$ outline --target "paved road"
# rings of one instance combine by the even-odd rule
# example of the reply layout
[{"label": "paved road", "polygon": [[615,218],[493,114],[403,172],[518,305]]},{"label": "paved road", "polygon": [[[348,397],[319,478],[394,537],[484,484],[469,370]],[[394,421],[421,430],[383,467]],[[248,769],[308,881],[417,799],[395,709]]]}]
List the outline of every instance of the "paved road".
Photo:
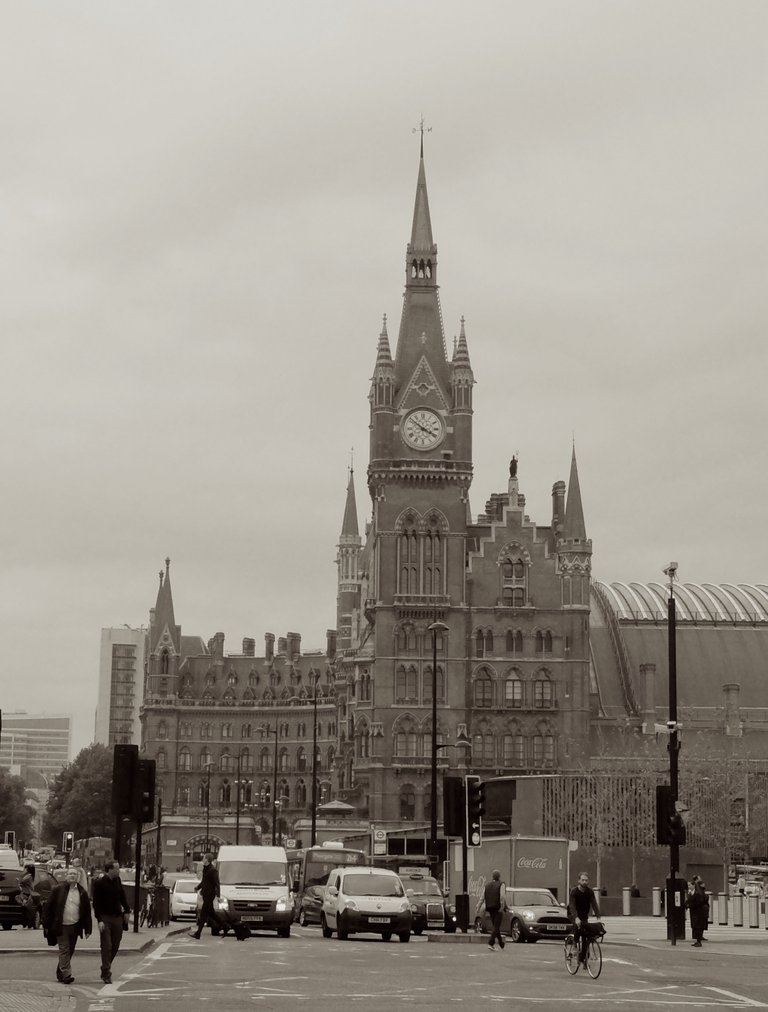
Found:
[{"label": "paved road", "polygon": [[[559,943],[509,946],[503,951],[490,952],[484,944],[435,944],[421,936],[406,944],[356,936],[346,942],[321,939],[318,928],[296,928],[288,941],[264,934],[241,944],[230,938],[219,940],[206,933],[200,943],[183,936],[171,936],[146,953],[131,953],[118,958],[113,986],[99,987],[97,958],[83,955],[76,967],[76,984],[68,988],[49,983],[47,990],[59,1003],[26,1007],[32,1012],[142,1012],[151,1007],[177,1012],[229,1012],[300,1009],[311,1004],[312,1012],[339,1012],[340,1007],[360,1007],[369,1012],[390,1012],[395,1007],[437,1010],[500,1006],[506,1009],[592,1008],[633,1012],[681,1008],[720,1009],[768,1008],[768,983],[763,969],[768,941],[761,936],[750,946],[735,947],[715,942],[699,951],[684,945],[674,948],[604,943],[604,974],[595,982],[581,973],[573,979],[566,974]],[[10,980],[7,971],[13,970],[13,980],[50,980],[55,964],[53,956],[8,956],[0,960],[1,993],[31,996]],[[0,1000],[0,1012],[20,1012],[25,1006],[4,1006]]]}]

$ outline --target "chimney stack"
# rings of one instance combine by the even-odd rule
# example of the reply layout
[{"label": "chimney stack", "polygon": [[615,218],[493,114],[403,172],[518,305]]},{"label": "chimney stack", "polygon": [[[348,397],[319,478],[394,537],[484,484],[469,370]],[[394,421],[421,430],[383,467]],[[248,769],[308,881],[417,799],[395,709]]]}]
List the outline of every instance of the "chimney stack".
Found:
[{"label": "chimney stack", "polygon": [[264,637],[265,641],[265,659],[269,664],[274,658],[274,651],[275,637],[273,633],[267,632]]},{"label": "chimney stack", "polygon": [[334,629],[328,629],[326,635],[327,643],[326,652],[329,662],[333,662],[336,656],[337,642],[337,631]]},{"label": "chimney stack", "polygon": [[242,652],[244,656],[251,657],[255,657],[255,639],[246,637],[242,642]]}]

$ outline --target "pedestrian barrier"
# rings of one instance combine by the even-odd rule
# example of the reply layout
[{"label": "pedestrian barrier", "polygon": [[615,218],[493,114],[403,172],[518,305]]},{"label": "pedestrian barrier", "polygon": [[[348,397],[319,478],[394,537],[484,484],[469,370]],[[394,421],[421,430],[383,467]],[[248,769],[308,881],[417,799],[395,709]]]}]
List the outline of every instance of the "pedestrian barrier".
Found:
[{"label": "pedestrian barrier", "polygon": [[732,897],[733,922],[733,926],[738,927],[743,927],[744,922],[743,897],[741,894],[737,894]]},{"label": "pedestrian barrier", "polygon": [[662,907],[661,900],[662,892],[661,887],[653,886],[652,889],[652,914],[654,917],[658,917],[662,916]]},{"label": "pedestrian barrier", "polygon": [[708,900],[708,924],[713,924],[715,920],[715,908],[717,901],[713,894],[709,891],[706,891],[706,895]]},{"label": "pedestrian barrier", "polygon": [[622,892],[622,915],[627,916],[631,915],[631,887],[623,887]]},{"label": "pedestrian barrier", "polygon": [[759,928],[759,914],[760,910],[759,903],[759,897],[755,895],[751,895],[747,898],[748,914],[748,924],[750,928]]},{"label": "pedestrian barrier", "polygon": [[722,892],[718,894],[718,925],[728,925],[728,897],[726,893]]}]

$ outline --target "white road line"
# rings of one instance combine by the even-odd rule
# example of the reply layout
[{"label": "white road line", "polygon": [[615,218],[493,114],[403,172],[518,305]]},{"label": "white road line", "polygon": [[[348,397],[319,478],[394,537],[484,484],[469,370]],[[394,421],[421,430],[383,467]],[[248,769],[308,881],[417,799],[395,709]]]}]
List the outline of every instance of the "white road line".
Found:
[{"label": "white road line", "polygon": [[729,998],[737,1000],[741,1002],[746,1006],[753,1007],[768,1007],[765,1003],[719,988],[711,987],[706,987],[703,989],[721,994]]}]

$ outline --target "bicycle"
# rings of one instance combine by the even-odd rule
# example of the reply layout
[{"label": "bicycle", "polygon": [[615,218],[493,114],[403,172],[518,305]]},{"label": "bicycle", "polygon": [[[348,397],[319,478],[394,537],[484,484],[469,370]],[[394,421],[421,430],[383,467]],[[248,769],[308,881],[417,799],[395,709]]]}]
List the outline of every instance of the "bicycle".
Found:
[{"label": "bicycle", "polygon": [[151,928],[157,926],[156,917],[155,899],[154,890],[148,890],[145,901],[142,905],[141,909],[139,922],[142,927],[146,924]]},{"label": "bicycle", "polygon": [[[586,925],[590,937],[587,945],[585,967],[590,977],[596,980],[599,976],[602,968],[602,951],[600,941],[606,932],[601,922]],[[574,975],[578,972],[580,965],[580,944],[573,933],[569,933],[564,940],[564,956],[566,968],[569,974]]]}]

